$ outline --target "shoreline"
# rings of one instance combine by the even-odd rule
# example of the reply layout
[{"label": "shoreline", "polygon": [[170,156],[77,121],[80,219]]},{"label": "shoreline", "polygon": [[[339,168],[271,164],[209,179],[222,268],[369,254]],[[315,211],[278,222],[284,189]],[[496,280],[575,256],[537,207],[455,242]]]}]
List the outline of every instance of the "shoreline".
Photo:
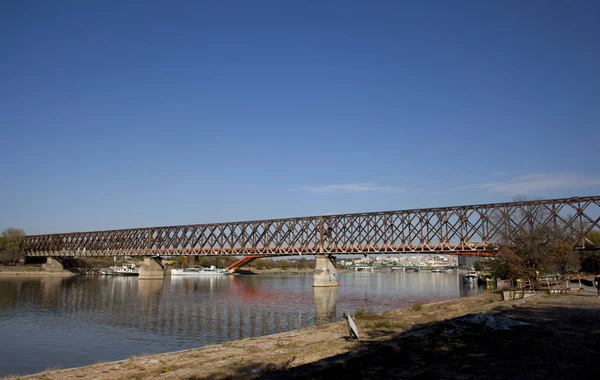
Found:
[{"label": "shoreline", "polygon": [[0,277],[34,277],[69,277],[74,276],[77,274],[67,271],[56,272],[41,270],[36,271],[30,270],[14,270],[16,271],[0,269]]},{"label": "shoreline", "polygon": [[90,378],[102,379],[153,378],[175,379],[226,378],[249,378],[263,376],[279,370],[282,375],[309,370],[303,374],[322,371],[341,364],[333,358],[348,357],[350,361],[368,345],[369,350],[391,344],[400,336],[414,336],[427,331],[428,327],[474,313],[499,313],[503,310],[534,308],[540,303],[543,307],[548,302],[598,302],[597,296],[581,295],[554,296],[539,294],[531,298],[503,302],[500,295],[495,293],[485,293],[475,296],[434,302],[405,309],[374,313],[365,310],[355,314],[354,318],[362,340],[349,340],[346,322],[342,321],[286,332],[179,351],[133,357],[118,361],[98,363],[81,367],[46,371],[30,375],[12,376],[7,378],[48,379],[67,379]]},{"label": "shoreline", "polygon": [[[128,374],[129,368],[138,369],[149,365],[163,364],[163,359],[180,361],[187,356],[191,356],[197,360],[197,356],[230,350],[237,351],[239,346],[261,346],[268,344],[272,346],[272,341],[276,339],[275,352],[282,348],[293,346],[295,341],[299,340],[310,345],[323,343],[319,340],[325,332],[328,336],[343,339],[348,333],[345,320],[273,334],[236,340],[188,349],[151,354],[135,355],[130,358],[62,369],[53,367],[40,372],[28,374],[10,374],[2,379],[40,379],[38,380],[91,378],[102,379],[128,379],[133,377],[139,379],[156,377],[157,373],[152,368],[148,374]],[[432,302],[422,305],[426,307],[436,307],[451,303],[459,303],[468,299],[480,298],[485,295],[500,299],[500,296],[489,293],[485,293],[470,297],[465,297]],[[209,376],[195,378],[230,378],[230,374],[208,372]],[[391,310],[376,315],[394,312],[402,312],[410,309]],[[349,346],[345,346],[340,351],[337,343],[335,351],[346,352]],[[159,375],[167,374],[164,364],[160,371]],[[185,379],[185,376],[166,377],[173,379]],[[235,363],[248,356],[239,355]],[[214,362],[208,361],[202,365],[210,366]],[[262,274],[279,274],[277,273],[263,271]],[[357,321],[357,325],[361,328],[361,322]],[[126,372],[117,375],[116,371]],[[264,347],[261,347],[260,351],[264,351]],[[108,374],[114,375],[102,377]],[[201,369],[207,371],[206,367]]]}]

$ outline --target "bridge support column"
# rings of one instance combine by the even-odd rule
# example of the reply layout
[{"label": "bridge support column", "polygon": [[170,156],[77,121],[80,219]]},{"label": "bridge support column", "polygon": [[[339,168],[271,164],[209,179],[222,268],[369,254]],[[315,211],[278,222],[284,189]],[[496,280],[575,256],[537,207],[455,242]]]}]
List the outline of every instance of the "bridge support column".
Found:
[{"label": "bridge support column", "polygon": [[313,279],[313,287],[320,287],[339,286],[338,278],[335,266],[335,257],[330,255],[317,255],[316,260],[315,269]]},{"label": "bridge support column", "polygon": [[139,279],[160,280],[164,279],[164,268],[159,258],[149,257],[145,257],[143,263],[140,267],[139,274]]},{"label": "bridge support column", "polygon": [[42,267],[45,271],[54,272],[63,272],[64,270],[62,263],[55,258],[51,257],[47,257],[46,263],[42,265]]}]

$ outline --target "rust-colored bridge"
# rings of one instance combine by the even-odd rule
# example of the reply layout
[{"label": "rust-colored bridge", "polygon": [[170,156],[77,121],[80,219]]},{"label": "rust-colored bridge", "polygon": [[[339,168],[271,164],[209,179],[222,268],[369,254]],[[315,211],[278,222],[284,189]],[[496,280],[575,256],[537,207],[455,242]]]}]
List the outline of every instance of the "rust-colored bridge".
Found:
[{"label": "rust-colored bridge", "polygon": [[466,255],[489,256],[495,253],[494,244],[502,238],[509,239],[521,230],[536,225],[546,226],[569,236],[577,248],[587,248],[586,237],[592,229],[600,229],[600,196],[543,200],[381,212],[333,215],[252,221],[174,226],[27,236],[23,243],[23,250],[29,256],[86,256],[141,255],[145,256],[168,255],[227,255],[264,256],[314,254],[402,253],[442,253]]}]

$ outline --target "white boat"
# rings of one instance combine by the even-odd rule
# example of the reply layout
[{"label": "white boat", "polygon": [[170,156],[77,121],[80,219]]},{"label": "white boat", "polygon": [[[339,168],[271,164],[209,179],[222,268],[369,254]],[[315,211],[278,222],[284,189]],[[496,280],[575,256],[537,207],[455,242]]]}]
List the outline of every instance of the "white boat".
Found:
[{"label": "white boat", "polygon": [[472,283],[477,282],[478,274],[476,271],[470,271],[465,274],[462,280],[467,283]]},{"label": "white boat", "polygon": [[139,274],[139,268],[134,264],[125,264],[120,267],[116,266],[111,268],[112,271],[114,275],[127,276],[138,276]]},{"label": "white boat", "polygon": [[171,269],[171,275],[176,276],[205,276],[226,275],[230,273],[226,270],[228,269],[220,268],[216,268],[214,265],[209,268],[191,268]]}]

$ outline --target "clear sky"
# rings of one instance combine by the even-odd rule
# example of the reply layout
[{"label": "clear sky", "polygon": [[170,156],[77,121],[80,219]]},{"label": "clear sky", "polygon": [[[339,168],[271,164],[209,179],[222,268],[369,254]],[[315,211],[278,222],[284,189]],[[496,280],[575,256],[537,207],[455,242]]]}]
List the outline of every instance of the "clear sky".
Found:
[{"label": "clear sky", "polygon": [[29,234],[167,225],[509,201],[517,195],[540,198],[600,195],[600,1],[188,1],[20,1],[0,1],[0,219],[0,228],[21,227]]}]

